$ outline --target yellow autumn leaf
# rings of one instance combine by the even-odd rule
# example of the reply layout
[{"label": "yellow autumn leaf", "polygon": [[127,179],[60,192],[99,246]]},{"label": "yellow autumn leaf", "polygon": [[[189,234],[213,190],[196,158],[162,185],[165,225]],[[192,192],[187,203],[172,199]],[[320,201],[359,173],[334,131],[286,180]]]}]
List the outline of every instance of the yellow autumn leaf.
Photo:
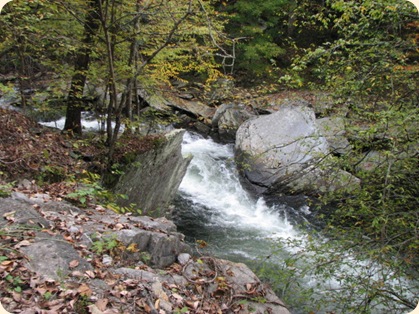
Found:
[{"label": "yellow autumn leaf", "polygon": [[136,243],[131,243],[126,249],[126,251],[128,251],[132,253],[135,253],[139,251],[138,247]]}]

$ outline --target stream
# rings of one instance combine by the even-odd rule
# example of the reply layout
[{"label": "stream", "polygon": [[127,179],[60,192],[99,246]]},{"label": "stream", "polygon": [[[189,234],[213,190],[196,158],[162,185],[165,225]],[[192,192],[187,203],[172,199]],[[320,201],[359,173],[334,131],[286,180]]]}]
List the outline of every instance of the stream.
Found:
[{"label": "stream", "polygon": [[175,219],[180,232],[184,232],[190,241],[203,240],[209,243],[213,252],[219,257],[226,258],[237,261],[251,260],[264,254],[270,254],[267,245],[267,239],[288,238],[294,239],[301,236],[294,227],[289,216],[292,208],[286,205],[280,205],[268,206],[263,198],[255,199],[242,187],[234,162],[233,145],[219,144],[209,139],[205,139],[195,134],[185,133],[182,150],[183,155],[190,155],[194,156],[179,189],[175,204],[177,213]]},{"label": "stream", "polygon": [[[232,261],[246,263],[251,267],[256,265],[260,257],[272,255],[272,242],[279,239],[303,240],[305,235],[294,226],[302,219],[306,219],[297,212],[310,214],[309,208],[305,205],[300,206],[297,210],[289,205],[283,204],[268,205],[263,198],[255,199],[241,186],[239,174],[234,163],[234,156],[233,145],[219,144],[210,139],[205,139],[199,135],[187,132],[184,137],[182,148],[183,155],[194,155],[181,184],[175,202],[176,211],[174,219],[179,231],[185,234],[187,242],[194,246],[197,240],[204,240],[208,245],[204,253]],[[273,259],[281,259],[287,256],[274,256]]]},{"label": "stream", "polygon": [[[292,253],[292,249],[284,250],[278,250],[279,254],[272,256],[272,246],[275,241],[297,240],[304,244],[307,234],[306,229],[297,227],[310,220],[310,209],[301,199],[293,204],[281,202],[269,204],[262,198],[254,199],[242,186],[234,161],[233,145],[219,144],[210,139],[205,139],[199,135],[187,132],[184,137],[182,152],[185,156],[192,155],[193,159],[181,184],[175,202],[175,211],[173,219],[178,227],[178,231],[184,233],[188,243],[195,247],[197,240],[202,240],[206,242],[207,246],[202,253],[237,262],[242,262],[253,268],[265,257],[269,257],[269,262],[275,265],[284,264],[284,260]],[[341,273],[365,273],[379,283],[387,275],[389,279],[394,273],[390,270],[383,275],[381,267],[366,260],[362,261],[354,260],[350,252],[346,252],[344,258],[339,266]],[[341,279],[331,276],[328,280],[320,279],[314,275],[310,275],[305,278],[298,278],[303,286],[319,288],[319,281],[324,290],[340,290]],[[401,285],[408,287],[412,284],[403,278],[395,279],[393,275],[390,286]],[[389,313],[379,303],[371,313]],[[292,313],[307,313],[303,308],[293,307]],[[406,294],[409,299],[415,296],[406,289]],[[334,309],[323,309],[319,313],[325,313]],[[396,313],[408,313],[402,311]]]}]

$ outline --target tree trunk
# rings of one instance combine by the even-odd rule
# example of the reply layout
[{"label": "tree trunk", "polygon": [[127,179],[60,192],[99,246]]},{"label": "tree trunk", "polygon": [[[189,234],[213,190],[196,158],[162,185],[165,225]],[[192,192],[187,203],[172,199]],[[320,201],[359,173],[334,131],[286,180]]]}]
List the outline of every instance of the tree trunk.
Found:
[{"label": "tree trunk", "polygon": [[99,4],[101,0],[90,0],[88,10],[86,14],[86,20],[84,24],[84,33],[83,46],[78,51],[76,55],[75,68],[75,73],[72,78],[68,98],[65,126],[64,125],[64,130],[69,130],[76,134],[81,134],[82,132],[81,120],[82,102],[81,100],[87,76],[87,72],[89,68],[91,48],[94,43],[94,37],[98,30],[100,25],[98,18]]}]

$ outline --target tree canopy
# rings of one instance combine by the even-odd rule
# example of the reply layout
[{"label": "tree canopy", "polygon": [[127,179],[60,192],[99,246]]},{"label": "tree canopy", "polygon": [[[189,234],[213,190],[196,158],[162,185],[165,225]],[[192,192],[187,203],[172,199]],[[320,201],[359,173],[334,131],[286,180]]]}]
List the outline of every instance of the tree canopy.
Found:
[{"label": "tree canopy", "polygon": [[[386,284],[387,280],[398,278],[414,279],[419,265],[418,162],[418,129],[419,23],[417,9],[406,0],[206,0],[147,0],[143,1],[111,0],[70,1],[56,0],[14,0],[5,6],[0,16],[0,91],[4,94],[18,91],[22,108],[33,107],[42,112],[58,106],[67,111],[66,130],[81,134],[80,115],[91,90],[99,90],[102,98],[96,110],[105,114],[107,121],[106,144],[109,150],[110,167],[119,131],[123,124],[128,131],[142,108],[140,89],[170,88],[172,81],[202,83],[206,87],[221,77],[227,77],[246,87],[274,84],[276,89],[321,91],[329,93],[333,104],[328,110],[347,120],[346,132],[351,145],[350,153],[333,156],[335,163],[362,180],[360,188],[350,195],[338,192],[320,197],[319,216],[326,224],[321,233],[333,241],[339,238],[341,250],[328,255],[330,241],[322,246],[312,242],[304,249],[311,254],[295,256],[286,261],[283,273],[273,269],[279,274],[284,298],[291,303],[294,296],[291,281],[296,278],[287,270],[298,264],[298,259],[317,256],[310,271],[329,277],[341,269],[334,264],[350,250],[359,261],[369,260],[378,267],[356,276],[340,277],[347,293],[330,292],[331,301],[343,306],[337,310],[371,313],[379,302],[396,311],[412,308],[414,290],[400,282],[392,286]],[[311,311],[324,305],[310,293]],[[354,293],[358,299],[355,303],[348,302]]]}]

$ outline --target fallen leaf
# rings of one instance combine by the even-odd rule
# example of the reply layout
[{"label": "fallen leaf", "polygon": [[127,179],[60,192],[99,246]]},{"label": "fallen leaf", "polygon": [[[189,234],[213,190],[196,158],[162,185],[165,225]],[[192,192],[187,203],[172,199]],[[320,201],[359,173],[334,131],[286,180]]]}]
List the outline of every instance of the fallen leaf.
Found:
[{"label": "fallen leaf", "polygon": [[16,212],[17,211],[10,211],[12,212],[8,212],[4,214],[3,213],[3,217],[7,219],[7,217],[13,216]]},{"label": "fallen leaf", "polygon": [[70,274],[75,277],[81,277],[85,275],[80,271],[74,271]]},{"label": "fallen leaf", "polygon": [[54,232],[48,229],[43,229],[45,230],[40,231],[46,233],[53,236],[56,235],[56,232]]},{"label": "fallen leaf", "polygon": [[42,280],[38,277],[31,277],[29,283],[30,287],[33,289],[38,285],[44,281]]},{"label": "fallen leaf", "polygon": [[172,284],[163,283],[168,287],[166,288],[173,289],[178,289],[179,288],[176,284],[170,283]]},{"label": "fallen leaf", "polygon": [[3,216],[6,220],[10,222],[14,222],[15,220],[15,219],[14,215],[16,211],[12,211],[12,212],[5,213]]},{"label": "fallen leaf", "polygon": [[138,307],[143,308],[146,313],[150,313],[151,312],[151,308],[150,307],[145,301],[146,300],[141,299],[137,301],[136,302],[137,306],[140,306]]},{"label": "fallen leaf", "polygon": [[15,302],[20,303],[22,300],[22,294],[15,291],[12,292],[13,299]]},{"label": "fallen leaf", "polygon": [[101,299],[97,300],[95,304],[99,310],[104,311],[106,308],[109,301],[108,299]]},{"label": "fallen leaf", "polygon": [[128,251],[132,253],[138,252],[139,250],[136,243],[132,243],[125,249]]},{"label": "fallen leaf", "polygon": [[41,295],[43,295],[49,290],[44,287],[38,287],[34,289],[36,290],[35,291],[39,293]]},{"label": "fallen leaf", "polygon": [[45,278],[45,283],[49,285],[52,285],[56,283],[54,279],[48,278],[46,280]]},{"label": "fallen leaf", "polygon": [[136,287],[138,284],[138,280],[130,279],[126,279],[128,280],[124,280],[124,284],[125,284],[129,287]]},{"label": "fallen leaf", "polygon": [[198,307],[200,302],[198,301],[188,301],[190,300],[186,301],[185,302],[187,306],[196,310]]},{"label": "fallen leaf", "polygon": [[4,267],[9,267],[14,265],[15,264],[14,261],[7,260],[2,262],[1,263],[0,265]]},{"label": "fallen leaf", "polygon": [[77,267],[80,263],[79,260],[72,260],[69,264],[69,268],[73,268]]},{"label": "fallen leaf", "polygon": [[79,288],[77,290],[81,295],[88,296],[88,297],[92,295],[92,291],[88,285],[83,283],[84,284],[81,284]]},{"label": "fallen leaf", "polygon": [[183,301],[183,297],[176,293],[174,293],[173,292],[172,297],[174,297],[178,303],[182,303]]},{"label": "fallen leaf", "polygon": [[89,312],[89,313],[94,314],[103,314],[103,311],[99,310],[97,306],[94,304],[88,306]]},{"label": "fallen leaf", "polygon": [[120,223],[117,223],[114,228],[114,230],[117,230],[118,231],[124,228],[124,225]]},{"label": "fallen leaf", "polygon": [[71,235],[63,235],[63,237],[66,241],[70,242],[74,242],[74,241]]},{"label": "fallen leaf", "polygon": [[195,285],[195,287],[198,293],[201,294],[203,293],[203,289],[201,285]]}]

